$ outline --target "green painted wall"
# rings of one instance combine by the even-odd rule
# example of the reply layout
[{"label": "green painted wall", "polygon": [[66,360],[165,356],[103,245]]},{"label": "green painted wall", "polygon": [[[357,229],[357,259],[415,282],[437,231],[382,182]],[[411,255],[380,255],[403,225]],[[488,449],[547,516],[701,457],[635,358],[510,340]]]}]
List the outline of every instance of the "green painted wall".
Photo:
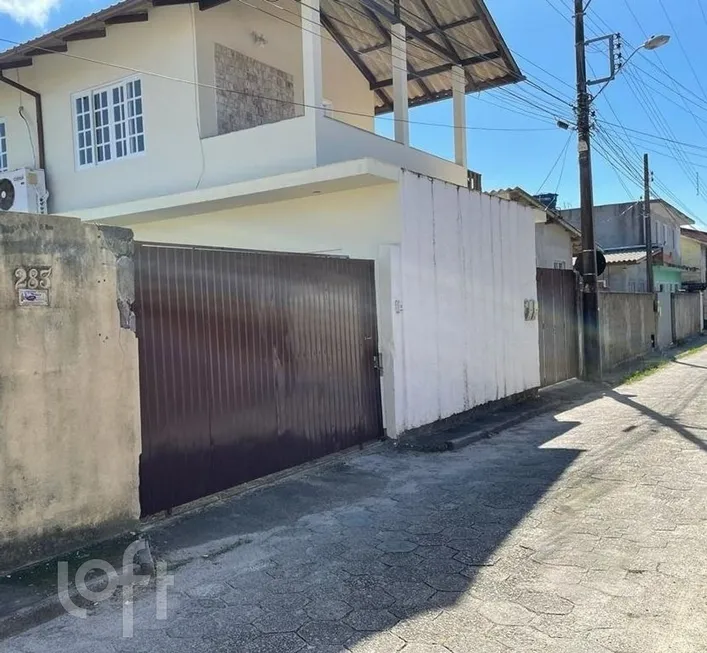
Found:
[{"label": "green painted wall", "polygon": [[660,285],[662,284],[666,286],[671,285],[671,288],[666,287],[665,289],[674,291],[680,288],[682,281],[682,271],[679,269],[663,266],[653,266],[654,279],[654,283],[656,290],[660,290]]}]

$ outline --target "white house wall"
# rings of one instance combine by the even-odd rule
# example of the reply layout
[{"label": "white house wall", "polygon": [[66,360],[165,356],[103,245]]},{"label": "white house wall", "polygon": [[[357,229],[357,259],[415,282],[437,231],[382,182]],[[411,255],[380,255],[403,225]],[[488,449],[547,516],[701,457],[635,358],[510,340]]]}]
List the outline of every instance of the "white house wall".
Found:
[{"label": "white house wall", "polygon": [[535,236],[533,211],[518,204],[405,172],[401,186],[403,234],[400,261],[400,312],[393,317],[402,342],[396,342],[395,396],[396,432],[400,433],[505,397],[539,386],[538,321],[525,321],[524,300],[537,298],[535,278]]},{"label": "white house wall", "polygon": [[323,115],[317,115],[317,162],[320,166],[343,161],[368,157],[462,186],[467,186],[467,169],[453,162],[404,145],[400,143]]},{"label": "white house wall", "polygon": [[555,268],[557,263],[562,263],[565,269],[572,269],[572,246],[570,233],[559,225],[545,222],[546,223],[539,223],[535,225],[536,246],[536,264],[538,268]]},{"label": "white house wall", "polygon": [[[107,38],[70,43],[68,53],[84,59],[70,58],[60,54],[35,57],[33,66],[7,72],[8,77],[42,93],[45,130],[48,182],[51,188],[50,210],[55,213],[170,193],[195,187],[201,172],[201,160],[194,81],[194,52],[189,7],[185,5],[152,9],[149,22],[107,27]],[[142,77],[145,110],[146,154],[80,170],[76,170],[72,105],[72,94],[111,83],[132,76],[131,70],[140,70],[186,80],[182,83],[150,75]],[[18,106],[23,105],[34,128],[36,124],[33,99],[5,86],[0,86],[0,114],[8,120],[8,148],[10,168],[34,165],[27,128],[18,114]],[[93,63],[87,59],[114,64]],[[32,133],[32,140],[36,145],[36,133]]]},{"label": "white house wall", "polygon": [[[45,127],[47,180],[51,190],[50,212],[70,213],[89,208],[172,194],[209,186],[316,167],[315,126],[297,118],[213,138],[200,139],[200,132],[213,136],[215,125],[215,92],[213,88],[214,44],[217,40],[253,58],[291,73],[295,78],[295,95],[302,100],[302,42],[300,29],[236,1],[202,12],[190,4],[150,8],[148,22],[108,26],[106,38],[71,42],[67,54],[49,54],[35,57],[33,66],[4,72],[6,76],[42,94]],[[133,76],[135,71],[142,71],[146,150],[144,154],[78,170],[75,159],[72,94],[104,86]],[[364,78],[323,30],[324,94],[336,108],[372,115],[374,98]],[[37,167],[37,134],[34,99],[0,83],[0,118],[7,120],[8,168]],[[372,118],[346,117],[357,126],[372,128]],[[257,48],[251,33],[263,34],[268,44]],[[270,3],[256,0],[269,12],[281,12]],[[297,17],[282,11],[282,18],[297,24]],[[23,106],[30,130],[17,112]],[[299,12],[297,3],[290,3]]]}]

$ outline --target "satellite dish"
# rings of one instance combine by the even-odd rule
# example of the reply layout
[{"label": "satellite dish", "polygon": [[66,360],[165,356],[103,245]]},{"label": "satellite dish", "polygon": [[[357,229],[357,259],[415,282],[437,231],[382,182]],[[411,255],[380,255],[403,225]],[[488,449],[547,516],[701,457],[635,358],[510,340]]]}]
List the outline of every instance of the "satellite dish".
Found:
[{"label": "satellite dish", "polygon": [[[606,267],[606,258],[601,250],[596,250],[597,268],[597,275],[600,276],[605,271]],[[581,255],[577,257],[574,266],[574,268],[578,273],[583,274],[584,273],[582,264],[583,258]]]}]

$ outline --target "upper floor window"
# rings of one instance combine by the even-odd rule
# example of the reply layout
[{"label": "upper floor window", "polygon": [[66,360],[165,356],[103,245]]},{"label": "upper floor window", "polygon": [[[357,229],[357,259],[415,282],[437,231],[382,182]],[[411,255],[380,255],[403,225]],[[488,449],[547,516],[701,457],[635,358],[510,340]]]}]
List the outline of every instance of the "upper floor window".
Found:
[{"label": "upper floor window", "polygon": [[140,78],[131,78],[112,85],[77,94],[73,97],[73,107],[76,138],[76,159],[78,167],[85,167],[99,165],[117,159],[138,155],[145,151],[145,136],[142,86]]},{"label": "upper floor window", "polygon": [[4,120],[0,120],[0,172],[6,172],[8,169],[8,161],[7,138],[6,124]]}]

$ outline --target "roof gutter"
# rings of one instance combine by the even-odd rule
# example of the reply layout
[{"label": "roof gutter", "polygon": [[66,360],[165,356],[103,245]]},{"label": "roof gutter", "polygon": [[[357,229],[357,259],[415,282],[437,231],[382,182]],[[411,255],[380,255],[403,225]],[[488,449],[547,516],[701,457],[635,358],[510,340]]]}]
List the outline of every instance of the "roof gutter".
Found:
[{"label": "roof gutter", "polygon": [[33,97],[35,101],[35,105],[37,126],[38,150],[38,167],[45,171],[45,149],[44,126],[41,94],[19,83],[5,77],[3,71],[0,69],[0,81],[16,89]]}]

